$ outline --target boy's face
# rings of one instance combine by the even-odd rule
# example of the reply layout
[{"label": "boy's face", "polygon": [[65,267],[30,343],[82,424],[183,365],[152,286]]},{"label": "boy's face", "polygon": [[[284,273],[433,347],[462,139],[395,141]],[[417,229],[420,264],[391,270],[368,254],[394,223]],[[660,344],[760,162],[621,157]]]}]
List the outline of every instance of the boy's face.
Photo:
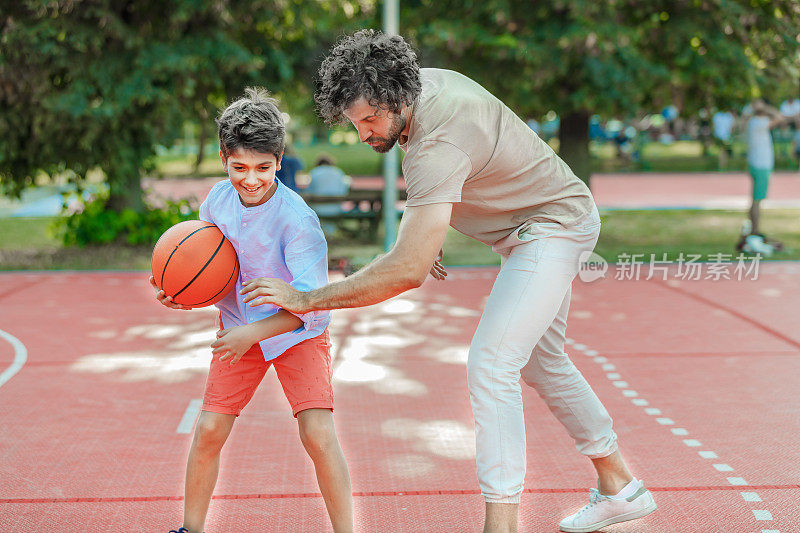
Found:
[{"label": "boy's face", "polygon": [[220,151],[224,169],[227,173],[232,184],[238,193],[243,204],[247,207],[251,207],[263,204],[275,193],[275,171],[280,169],[281,157],[277,157],[271,153],[264,153],[240,149],[231,153],[226,160],[224,156]]},{"label": "boy's face", "polygon": [[394,113],[381,107],[377,109],[368,103],[369,102],[363,96],[342,112],[356,128],[361,141],[369,144],[372,149],[380,153],[387,153],[400,138],[407,126],[407,119],[400,113]]}]

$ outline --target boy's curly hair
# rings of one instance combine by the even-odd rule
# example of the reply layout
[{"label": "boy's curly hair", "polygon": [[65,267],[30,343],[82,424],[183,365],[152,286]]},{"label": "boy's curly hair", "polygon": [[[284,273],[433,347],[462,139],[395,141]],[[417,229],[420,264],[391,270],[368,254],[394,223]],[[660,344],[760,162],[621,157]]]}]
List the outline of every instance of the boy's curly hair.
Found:
[{"label": "boy's curly hair", "polygon": [[416,54],[402,37],[389,35],[367,29],[341,39],[319,67],[315,99],[319,115],[330,125],[346,122],[343,111],[363,96],[371,106],[387,106],[392,112],[398,112],[403,106],[412,104],[421,91],[420,73]]},{"label": "boy's curly hair", "polygon": [[276,99],[270,97],[267,89],[256,87],[249,87],[245,89],[245,95],[231,103],[228,107],[224,109],[216,119],[220,144],[220,148],[225,159],[232,153],[239,149],[251,150],[261,153],[273,153],[277,159],[284,152],[285,138],[285,124]]}]

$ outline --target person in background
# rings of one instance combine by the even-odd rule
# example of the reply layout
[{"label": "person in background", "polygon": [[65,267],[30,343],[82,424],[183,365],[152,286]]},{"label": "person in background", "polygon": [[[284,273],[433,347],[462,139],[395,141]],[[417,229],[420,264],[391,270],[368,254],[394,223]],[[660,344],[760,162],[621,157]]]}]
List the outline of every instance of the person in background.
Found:
[{"label": "person in background", "polygon": [[733,154],[733,150],[732,135],[736,119],[733,113],[729,111],[718,110],[712,117],[712,128],[714,141],[718,148],[718,154],[719,162],[718,166],[720,170],[726,169],[729,160]]},{"label": "person in background", "polygon": [[276,178],[285,185],[295,192],[298,190],[295,179],[296,173],[304,168],[304,165],[300,159],[296,157],[288,144],[283,155],[281,166],[276,172]]},{"label": "person in background", "polygon": [[[345,196],[349,191],[351,178],[345,174],[343,170],[335,166],[334,158],[326,154],[320,154],[309,174],[310,181],[303,194],[323,196]],[[320,218],[335,216],[345,211],[340,203],[322,203],[313,205],[314,210]],[[326,235],[332,235],[336,230],[335,224],[323,221],[321,225]]]},{"label": "person in background", "polygon": [[794,126],[794,131],[792,139],[793,152],[794,156],[798,163],[798,170],[800,170],[800,115],[795,119]]},{"label": "person in background", "polygon": [[315,166],[310,172],[310,182],[305,192],[310,194],[319,195],[342,196],[348,193],[351,180],[344,172],[343,170],[335,166],[335,162],[333,158],[326,154],[320,154],[315,162]]},{"label": "person in background", "polygon": [[782,249],[782,245],[779,241],[769,240],[760,230],[760,201],[766,198],[770,176],[774,166],[774,151],[771,130],[785,123],[787,119],[776,109],[771,106],[763,99],[755,99],[751,105],[751,117],[747,120],[746,133],[748,170],[753,182],[751,206],[749,212],[749,220],[744,223],[737,249],[739,251],[770,256],[774,251]]}]

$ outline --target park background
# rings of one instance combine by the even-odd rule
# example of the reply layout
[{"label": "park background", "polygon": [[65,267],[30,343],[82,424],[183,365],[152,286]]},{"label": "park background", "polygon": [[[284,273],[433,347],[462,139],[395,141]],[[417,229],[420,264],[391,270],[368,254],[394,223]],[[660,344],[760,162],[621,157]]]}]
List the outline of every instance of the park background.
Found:
[{"label": "park background", "polygon": [[[382,157],[360,143],[352,127],[328,127],[315,116],[313,98],[315,73],[325,53],[344,34],[365,27],[381,28],[382,3],[369,0],[187,1],[129,1],[3,2],[0,42],[0,269],[147,269],[152,245],[163,230],[181,219],[194,218],[209,178],[223,178],[215,132],[214,115],[248,85],[262,85],[278,97],[287,116],[288,141],[308,172],[318,154],[328,153],[355,181],[381,175]],[[602,210],[604,225],[597,252],[612,263],[622,254],[666,254],[674,261],[681,254],[732,254],[745,213],[748,182],[741,119],[734,138],[732,157],[722,167],[709,120],[718,109],[740,113],[754,97],[766,97],[775,105],[800,97],[800,5],[791,1],[632,1],[484,2],[419,0],[400,3],[400,31],[417,49],[421,65],[455,69],[479,81],[528,122],[594,190],[609,172],[643,183],[652,176],[682,176],[673,186],[688,199],[675,209],[654,209],[646,202]],[[787,244],[775,259],[800,259],[800,202],[797,197],[768,206],[762,218],[765,233]],[[330,256],[346,258],[355,268],[368,262],[384,249],[382,238],[360,239],[334,231],[329,236]],[[452,231],[445,246],[445,265],[497,264],[497,257],[486,247]],[[789,125],[773,132],[782,191],[795,192],[800,176],[792,142],[793,129]],[[742,192],[742,205],[699,209],[691,199],[699,187],[713,186],[716,175],[732,178]]]}]

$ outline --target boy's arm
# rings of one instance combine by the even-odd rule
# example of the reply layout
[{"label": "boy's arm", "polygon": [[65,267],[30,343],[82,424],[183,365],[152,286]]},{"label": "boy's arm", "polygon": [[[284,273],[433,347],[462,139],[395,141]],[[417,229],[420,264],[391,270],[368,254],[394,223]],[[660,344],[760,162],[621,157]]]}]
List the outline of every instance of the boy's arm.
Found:
[{"label": "boy's arm", "polygon": [[255,344],[263,340],[298,329],[303,325],[302,319],[280,308],[275,314],[255,322],[222,330],[217,332],[217,340],[211,344],[213,355],[221,354],[220,361],[231,359],[230,364],[234,364]]}]

